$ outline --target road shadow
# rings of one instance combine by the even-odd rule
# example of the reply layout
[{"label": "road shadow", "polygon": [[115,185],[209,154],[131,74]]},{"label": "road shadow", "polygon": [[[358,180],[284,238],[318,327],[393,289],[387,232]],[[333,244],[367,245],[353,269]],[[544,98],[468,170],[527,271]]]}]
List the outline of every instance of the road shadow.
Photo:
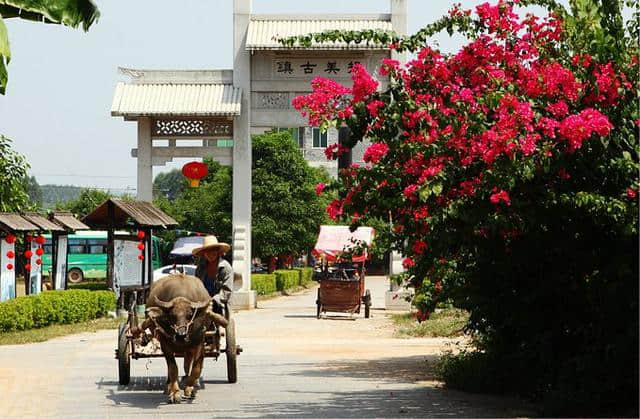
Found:
[{"label": "road shadow", "polygon": [[[308,378],[310,382],[333,382],[337,379],[361,380],[372,383],[377,389],[362,391],[336,391],[330,388],[318,391],[316,385],[309,392],[302,389],[283,393],[279,400],[269,403],[249,404],[241,407],[242,411],[251,411],[261,417],[459,417],[497,417],[536,416],[535,406],[520,399],[462,392],[444,388],[437,380],[435,373],[435,361],[440,357],[436,355],[418,355],[416,356],[394,357],[369,360],[356,360],[348,359],[315,363],[302,363],[293,365],[290,375]],[[298,399],[308,401],[296,403]]]},{"label": "road shadow", "polygon": [[372,380],[399,383],[414,383],[420,381],[436,381],[434,366],[439,356],[435,355],[418,355],[413,356],[386,358],[367,360],[347,360],[327,361],[320,365],[313,368],[296,371],[291,374],[316,378],[324,378],[347,377],[353,379]]},{"label": "road shadow", "polygon": [[[133,407],[145,409],[153,409],[163,404],[168,404],[167,397],[164,393],[166,386],[166,376],[147,376],[143,377],[131,377],[130,383],[126,385],[122,385],[117,381],[106,380],[102,379],[96,383],[98,390],[106,391],[105,398],[112,401],[115,406],[129,407]],[[204,380],[201,376],[195,388],[196,399],[181,400],[183,404],[190,404],[197,400],[197,393],[205,389],[207,384],[228,384],[227,380]],[[184,382],[181,381],[180,388],[184,390]]]},{"label": "road shadow", "polygon": [[[243,411],[248,411],[259,417],[292,417],[301,418],[338,417],[342,418],[361,417],[506,417],[518,417],[536,415],[534,411],[515,400],[483,395],[472,395],[460,392],[424,387],[411,389],[358,391],[319,391],[315,392],[295,391],[283,396],[283,401],[275,401],[271,403],[246,403],[239,408]],[[298,403],[293,400],[303,397],[306,401]],[[307,401],[311,393],[314,401]]]}]

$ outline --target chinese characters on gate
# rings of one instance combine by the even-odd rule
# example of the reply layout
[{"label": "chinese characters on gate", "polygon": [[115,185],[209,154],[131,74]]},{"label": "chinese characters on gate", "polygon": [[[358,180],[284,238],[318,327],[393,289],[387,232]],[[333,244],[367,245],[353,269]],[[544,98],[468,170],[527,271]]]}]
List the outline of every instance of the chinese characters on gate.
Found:
[{"label": "chinese characters on gate", "polygon": [[354,59],[318,59],[296,58],[279,58],[274,60],[274,72],[277,78],[310,77],[320,76],[327,77],[349,77],[355,64],[361,64],[361,61]]}]

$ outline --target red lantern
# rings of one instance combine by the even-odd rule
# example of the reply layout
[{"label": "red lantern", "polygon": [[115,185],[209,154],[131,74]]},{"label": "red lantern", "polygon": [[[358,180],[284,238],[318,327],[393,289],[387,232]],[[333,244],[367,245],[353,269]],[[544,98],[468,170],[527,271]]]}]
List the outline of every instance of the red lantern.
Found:
[{"label": "red lantern", "polygon": [[31,266],[30,264],[26,264],[25,263],[24,268],[26,271],[30,271],[31,270]]},{"label": "red lantern", "polygon": [[138,259],[142,261],[144,259],[144,255],[143,254],[139,254],[138,257]]},{"label": "red lantern", "polygon": [[143,240],[145,236],[145,232],[142,230],[138,230],[137,235],[138,239]]},{"label": "red lantern", "polygon": [[11,250],[7,252],[6,255],[9,259],[13,259],[15,257],[15,253]]},{"label": "red lantern", "polygon": [[137,246],[138,249],[142,251],[143,249],[144,251],[145,246],[143,242],[140,242]]},{"label": "red lantern", "polygon": [[42,260],[41,259],[37,259],[36,262],[37,265],[41,265],[42,264]]},{"label": "red lantern", "polygon": [[24,256],[28,259],[29,259],[33,256],[33,252],[30,250],[28,250],[24,252]]},{"label": "red lantern", "polygon": [[32,235],[28,234],[25,237],[26,242],[31,242],[33,239]]},{"label": "red lantern", "polygon": [[201,162],[193,161],[184,165],[182,169],[182,174],[190,180],[190,187],[198,187],[200,179],[204,178],[208,172],[208,168],[207,164]]},{"label": "red lantern", "polygon": [[35,252],[37,256],[42,256],[44,254],[44,250],[41,248],[36,249],[36,252]]},{"label": "red lantern", "polygon": [[45,237],[41,235],[40,235],[35,238],[36,243],[42,245],[45,243]]},{"label": "red lantern", "polygon": [[8,270],[12,270],[13,269],[13,265],[10,263],[6,265],[6,266]]},{"label": "red lantern", "polygon": [[5,239],[6,243],[11,244],[15,243],[16,239],[16,236],[12,234],[9,234]]}]

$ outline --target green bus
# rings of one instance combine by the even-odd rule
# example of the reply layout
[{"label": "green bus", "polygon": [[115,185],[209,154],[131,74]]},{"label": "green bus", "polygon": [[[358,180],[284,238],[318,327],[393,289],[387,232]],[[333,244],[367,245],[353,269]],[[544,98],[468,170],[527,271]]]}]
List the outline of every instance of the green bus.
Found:
[{"label": "green bus", "polygon": [[[99,279],[106,278],[107,260],[107,231],[79,231],[74,234],[68,235],[68,254],[67,279],[69,283],[77,283],[87,279]],[[52,250],[51,235],[45,234],[45,243],[43,246],[44,253],[42,259],[42,268],[43,276],[51,276]],[[157,236],[152,236],[152,268],[156,269],[162,266],[160,244],[160,240]]]}]

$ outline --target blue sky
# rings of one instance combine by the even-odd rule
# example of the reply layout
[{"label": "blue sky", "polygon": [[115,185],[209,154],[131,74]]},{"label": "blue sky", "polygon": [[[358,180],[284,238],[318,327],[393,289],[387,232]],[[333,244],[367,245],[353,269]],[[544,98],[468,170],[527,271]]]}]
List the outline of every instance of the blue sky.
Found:
[{"label": "blue sky", "polygon": [[[46,25],[11,19],[7,23],[13,56],[9,67],[10,79],[6,97],[0,96],[0,132],[14,141],[14,148],[26,156],[39,183],[69,184],[107,188],[136,188],[136,163],[129,150],[136,146],[136,124],[109,115],[115,82],[125,78],[117,73],[117,66],[160,69],[232,68],[232,0],[183,0],[179,2],[164,0],[97,0],[102,17],[87,33],[55,25]],[[253,0],[253,13],[389,13],[389,0],[297,0]],[[454,2],[446,0],[408,0],[410,34],[444,14]],[[452,50],[461,44],[461,38],[451,40],[446,34],[438,39],[443,50]],[[154,174],[182,165],[182,160],[154,170]],[[464,8],[479,4],[480,0],[462,0]]]}]

